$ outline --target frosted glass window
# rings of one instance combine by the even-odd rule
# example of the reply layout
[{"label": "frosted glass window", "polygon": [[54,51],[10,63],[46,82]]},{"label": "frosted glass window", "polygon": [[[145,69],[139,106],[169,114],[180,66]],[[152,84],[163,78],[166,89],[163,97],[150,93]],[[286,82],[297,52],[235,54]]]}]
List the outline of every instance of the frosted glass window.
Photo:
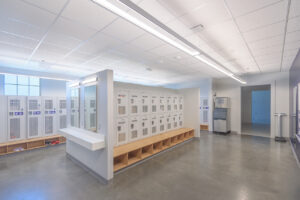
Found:
[{"label": "frosted glass window", "polygon": [[29,85],[32,86],[40,86],[40,79],[37,77],[30,77],[29,80]]},{"label": "frosted glass window", "polygon": [[29,83],[29,78],[26,76],[18,76],[18,85],[27,85],[28,87]]},{"label": "frosted glass window", "polygon": [[18,85],[18,95],[21,96],[28,96],[29,94],[29,86],[28,85],[24,86],[26,85]]},{"label": "frosted glass window", "polygon": [[29,96],[39,96],[40,94],[40,87],[38,86],[30,86],[29,91]]},{"label": "frosted glass window", "polygon": [[5,95],[17,95],[17,85],[14,85],[9,84],[5,85]]},{"label": "frosted glass window", "polygon": [[13,75],[11,75],[7,74],[6,76],[5,74],[5,84],[17,84],[17,76]]}]

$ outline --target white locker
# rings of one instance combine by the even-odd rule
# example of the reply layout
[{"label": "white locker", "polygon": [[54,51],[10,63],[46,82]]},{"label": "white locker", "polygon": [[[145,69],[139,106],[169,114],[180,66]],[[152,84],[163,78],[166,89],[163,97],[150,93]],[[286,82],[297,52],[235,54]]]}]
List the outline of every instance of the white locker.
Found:
[{"label": "white locker", "polygon": [[150,130],[151,128],[151,134],[154,135],[158,133],[159,133],[158,122],[158,116],[156,115],[152,115],[151,118],[150,128],[151,126]]},{"label": "white locker", "polygon": [[166,131],[169,131],[173,129],[172,116],[173,115],[169,113],[165,115],[166,123]]},{"label": "white locker", "polygon": [[42,113],[42,98],[40,97],[27,97],[27,137],[30,138],[38,137],[42,136],[42,122],[43,118]]},{"label": "white locker", "polygon": [[166,112],[172,112],[173,108],[173,100],[171,96],[167,96],[166,98],[166,102],[167,108]]},{"label": "white locker", "polygon": [[129,113],[131,116],[135,116],[140,114],[141,113],[140,108],[140,95],[138,93],[134,92],[130,92],[129,95]]},{"label": "white locker", "polygon": [[166,97],[164,96],[160,96],[159,99],[159,112],[161,113],[165,113],[166,111]]},{"label": "white locker", "polygon": [[85,129],[92,131],[96,131],[97,123],[97,103],[95,98],[93,97],[89,97],[91,98],[85,98],[85,101],[88,101],[84,104],[85,114],[85,119],[84,121],[85,125]]},{"label": "white locker", "polygon": [[8,140],[12,141],[13,140],[25,139],[26,137],[26,97],[22,96],[8,96],[8,101],[7,99],[8,105],[8,124],[7,128],[8,134]]},{"label": "white locker", "polygon": [[172,118],[172,128],[174,129],[178,129],[179,128],[178,125],[179,117],[178,113],[173,113]]},{"label": "white locker", "polygon": [[140,130],[140,118],[138,117],[130,117],[129,120],[129,141],[134,141],[140,138],[141,137]]},{"label": "white locker", "polygon": [[79,118],[80,108],[79,93],[79,89],[77,88],[75,88],[73,89],[75,94],[73,95],[71,95],[71,110],[70,117],[71,115],[71,120],[70,122],[72,127],[78,127],[79,129],[80,125],[80,116]]},{"label": "white locker", "polygon": [[179,113],[178,116],[178,127],[181,128],[183,127],[184,120],[183,115],[183,113]]},{"label": "white locker", "polygon": [[7,142],[7,106],[4,106],[8,104],[7,103],[7,96],[0,96],[0,105],[5,105],[3,106],[0,106],[0,143]]},{"label": "white locker", "polygon": [[128,142],[128,119],[126,118],[117,118],[116,123],[116,140],[115,144],[118,146],[124,144]]},{"label": "white locker", "polygon": [[115,98],[115,110],[117,117],[123,117],[128,115],[128,91],[124,91],[118,90],[120,91],[116,91]]},{"label": "white locker", "polygon": [[151,121],[149,116],[147,115],[143,116],[142,115],[140,119],[141,127],[140,125],[141,129],[141,137],[147,137],[151,135],[150,127],[150,123]]},{"label": "white locker", "polygon": [[58,106],[57,104],[58,110],[58,115],[57,113],[58,123],[58,129],[62,129],[67,127],[67,113],[66,102],[66,98],[64,97],[58,97],[57,100]]},{"label": "white locker", "polygon": [[158,133],[162,133],[166,131],[166,120],[165,115],[161,114],[163,115],[159,115],[158,120],[159,129]]},{"label": "white locker", "polygon": [[184,107],[184,100],[183,96],[179,96],[178,101],[179,109],[177,110],[182,111],[183,111]]},{"label": "white locker", "polygon": [[176,112],[180,109],[178,108],[179,106],[179,99],[178,101],[179,97],[177,96],[173,96],[172,101],[173,107],[173,111]]},{"label": "white locker", "polygon": [[151,95],[151,113],[154,114],[158,113],[159,98],[157,95]]},{"label": "white locker", "polygon": [[150,112],[150,95],[145,93],[142,93],[141,96],[141,114],[146,115],[144,114],[149,114]]},{"label": "white locker", "polygon": [[44,135],[48,135],[55,134],[57,130],[57,117],[56,98],[52,97],[43,97],[42,104],[44,110],[43,123],[43,133]]}]

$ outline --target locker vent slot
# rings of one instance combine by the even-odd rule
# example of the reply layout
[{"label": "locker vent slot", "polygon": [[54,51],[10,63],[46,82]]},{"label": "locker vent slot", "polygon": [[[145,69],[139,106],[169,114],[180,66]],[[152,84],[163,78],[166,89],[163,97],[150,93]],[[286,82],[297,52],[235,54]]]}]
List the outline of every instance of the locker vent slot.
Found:
[{"label": "locker vent slot", "polygon": [[203,99],[203,106],[206,107],[208,106],[208,99]]},{"label": "locker vent slot", "polygon": [[152,128],[152,134],[156,133],[156,126],[155,126],[153,127]]},{"label": "locker vent slot", "polygon": [[73,115],[71,115],[71,126],[75,126],[75,116]]},{"label": "locker vent slot", "polygon": [[126,133],[119,133],[118,136],[118,142],[124,142],[126,139]]},{"label": "locker vent slot", "polygon": [[62,109],[66,109],[66,100],[60,100],[59,105],[61,110]]},{"label": "locker vent slot", "polygon": [[177,122],[174,122],[174,128],[177,128]]},{"label": "locker vent slot", "polygon": [[53,132],[53,116],[45,116],[45,134],[52,134]]},{"label": "locker vent slot", "polygon": [[121,116],[122,115],[126,114],[126,107],[124,106],[118,106],[118,112]]},{"label": "locker vent slot", "polygon": [[181,103],[180,105],[180,110],[184,109],[183,108],[183,105]]},{"label": "locker vent slot", "polygon": [[75,106],[75,100],[71,100],[71,108],[74,108]]},{"label": "locker vent slot", "polygon": [[164,111],[164,105],[160,105],[160,110],[163,111]]},{"label": "locker vent slot", "polygon": [[96,108],[96,100],[90,100],[90,108]]},{"label": "locker vent slot", "polygon": [[168,111],[171,111],[171,105],[167,105],[169,106],[167,107]]},{"label": "locker vent slot", "polygon": [[138,137],[138,133],[137,130],[133,130],[135,131],[131,131],[131,139],[134,139]]},{"label": "locker vent slot", "polygon": [[90,126],[92,127],[96,127],[96,113],[91,113],[90,116]]},{"label": "locker vent slot", "polygon": [[138,108],[136,107],[138,106],[132,106],[131,113],[137,113]]},{"label": "locker vent slot", "polygon": [[177,104],[174,105],[174,110],[177,110]]},{"label": "locker vent slot", "polygon": [[29,110],[38,110],[38,100],[29,100]]},{"label": "locker vent slot", "polygon": [[171,123],[168,123],[168,127],[166,128],[171,129]]},{"label": "locker vent slot", "polygon": [[66,128],[66,119],[67,121],[66,115],[62,115],[61,117],[60,115],[60,129]]},{"label": "locker vent slot", "polygon": [[164,125],[160,125],[160,131],[164,131]]},{"label": "locker vent slot", "polygon": [[156,112],[156,105],[152,105],[152,112]]},{"label": "locker vent slot", "polygon": [[148,128],[144,128],[143,131],[143,136],[149,135],[148,134]]},{"label": "locker vent slot", "polygon": [[203,110],[203,121],[204,123],[208,123],[208,110]]},{"label": "locker vent slot", "polygon": [[180,127],[182,127],[183,123],[181,120],[179,123]]},{"label": "locker vent slot", "polygon": [[144,113],[148,112],[148,106],[147,105],[143,105],[143,111]]},{"label": "locker vent slot", "polygon": [[51,100],[45,100],[45,109],[53,109],[53,101]]},{"label": "locker vent slot", "polygon": [[21,135],[20,130],[20,118],[13,118],[15,119],[10,119],[10,139],[18,139],[21,137],[20,133]]},{"label": "locker vent slot", "polygon": [[29,120],[29,136],[32,137],[34,136],[38,136],[38,126],[39,126],[38,122],[38,120],[39,122],[38,117],[30,117]]},{"label": "locker vent slot", "polygon": [[11,99],[10,102],[10,110],[12,111],[16,110],[20,110],[20,100],[16,99]]}]

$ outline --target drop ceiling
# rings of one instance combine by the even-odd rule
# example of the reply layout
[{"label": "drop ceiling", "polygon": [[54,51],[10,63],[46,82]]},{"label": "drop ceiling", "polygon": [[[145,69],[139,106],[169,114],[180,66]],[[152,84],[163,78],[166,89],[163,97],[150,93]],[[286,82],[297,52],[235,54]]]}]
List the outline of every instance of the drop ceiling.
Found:
[{"label": "drop ceiling", "polygon": [[[116,80],[153,85],[164,85],[196,80],[209,77],[218,78],[224,76],[202,62],[172,46],[108,11],[89,0],[0,0],[0,66],[9,67],[61,74],[74,77],[84,76],[105,69],[114,69]],[[285,71],[289,70],[300,48],[300,1],[292,0],[289,9],[289,15],[287,21],[288,0],[190,0],[186,1],[178,0],[134,0],[133,2],[228,68],[237,75]],[[115,0],[110,0],[131,14],[137,14]],[[204,25],[204,29],[198,32],[190,28],[200,24]],[[153,71],[145,70],[150,67]],[[141,16],[136,16],[143,20]]]}]

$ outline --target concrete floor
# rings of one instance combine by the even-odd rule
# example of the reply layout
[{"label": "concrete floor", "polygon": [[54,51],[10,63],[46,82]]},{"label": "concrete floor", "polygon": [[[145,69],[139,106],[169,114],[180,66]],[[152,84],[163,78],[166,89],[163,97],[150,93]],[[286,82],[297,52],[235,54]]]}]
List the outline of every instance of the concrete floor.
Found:
[{"label": "concrete floor", "polygon": [[66,158],[64,145],[5,156],[0,157],[0,200],[36,200],[40,199],[71,200],[92,200],[96,199],[103,200],[109,199],[114,200],[139,200],[156,199],[163,200],[167,199],[178,200],[186,199],[191,200],[281,200],[300,200],[300,171],[293,156],[289,143],[279,144],[267,138],[250,136],[202,134],[200,140],[195,140],[177,147],[171,151],[165,152],[139,165],[129,169],[115,176],[114,180],[109,185],[104,185],[82,169]]},{"label": "concrete floor", "polygon": [[270,137],[270,125],[264,124],[257,124],[247,123],[243,123],[242,126],[242,134],[245,135],[259,136],[264,137]]}]

